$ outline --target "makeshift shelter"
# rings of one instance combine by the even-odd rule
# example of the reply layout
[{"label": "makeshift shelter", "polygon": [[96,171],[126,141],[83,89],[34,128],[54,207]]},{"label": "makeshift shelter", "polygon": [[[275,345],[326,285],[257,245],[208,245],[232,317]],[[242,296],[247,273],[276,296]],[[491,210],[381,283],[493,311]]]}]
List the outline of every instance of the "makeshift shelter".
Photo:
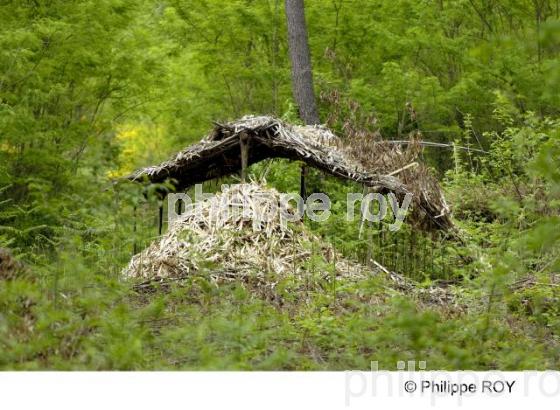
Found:
[{"label": "makeshift shelter", "polygon": [[[155,282],[161,285],[202,273],[215,284],[232,281],[241,281],[257,291],[272,294],[279,281],[296,279],[295,283],[303,284],[307,275],[322,275],[320,281],[335,284],[340,278],[361,279],[374,273],[387,275],[397,289],[409,293],[412,288],[410,282],[399,274],[390,271],[374,260],[368,261],[366,266],[344,257],[309,231],[299,218],[285,227],[277,213],[270,219],[258,219],[262,212],[278,203],[280,194],[273,189],[254,183],[242,183],[227,188],[213,197],[190,205],[169,227],[168,231],[140,253],[135,255],[123,272],[125,277],[145,280],[135,286],[139,289],[150,290]],[[453,229],[449,210],[436,179],[418,159],[419,149],[413,137],[405,150],[385,143],[379,139],[349,137],[342,139],[325,127],[292,125],[268,116],[249,116],[224,124],[217,124],[209,135],[161,164],[140,169],[127,178],[132,181],[159,183],[171,181],[179,192],[198,183],[229,175],[241,173],[245,182],[247,167],[264,159],[281,158],[300,161],[336,177],[361,184],[364,190],[383,193],[392,192],[402,199],[408,192],[413,194],[412,214],[406,219],[419,228],[431,231]],[[318,260],[323,266],[316,270],[308,265]],[[249,204],[240,211],[240,203]]]},{"label": "makeshift shelter", "polygon": [[412,223],[425,230],[453,230],[450,212],[437,181],[426,167],[417,161],[419,145],[412,141],[404,152],[400,147],[386,144],[380,140],[362,140],[345,141],[323,126],[301,126],[291,125],[273,117],[265,116],[246,116],[238,120],[223,124],[216,123],[214,130],[199,142],[178,153],[170,160],[158,165],[142,168],[127,178],[134,181],[147,180],[157,184],[171,179],[179,191],[198,183],[233,174],[240,173],[244,176],[248,166],[268,158],[283,158],[302,161],[311,166],[339,178],[353,181],[363,185],[369,191],[392,192],[401,197],[409,192],[413,194]]}]

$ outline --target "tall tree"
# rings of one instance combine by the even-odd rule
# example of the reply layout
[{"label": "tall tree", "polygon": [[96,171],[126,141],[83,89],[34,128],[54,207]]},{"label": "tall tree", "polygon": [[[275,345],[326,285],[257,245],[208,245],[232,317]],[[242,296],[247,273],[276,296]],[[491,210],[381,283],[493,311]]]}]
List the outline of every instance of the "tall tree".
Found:
[{"label": "tall tree", "polygon": [[312,70],[305,17],[303,0],[286,0],[285,5],[288,35],[288,41],[291,64],[293,96],[298,106],[300,115],[303,121],[309,125],[317,124],[320,122],[316,104],[313,86]]},{"label": "tall tree", "polygon": [[[305,16],[303,0],[285,0],[285,8],[287,21],[288,41],[291,64],[292,82],[293,95],[299,110],[300,118],[308,125],[320,124],[313,86],[312,70]],[[307,167],[303,165],[301,171],[301,175],[300,194],[304,199],[306,195],[305,178],[307,173]]]}]

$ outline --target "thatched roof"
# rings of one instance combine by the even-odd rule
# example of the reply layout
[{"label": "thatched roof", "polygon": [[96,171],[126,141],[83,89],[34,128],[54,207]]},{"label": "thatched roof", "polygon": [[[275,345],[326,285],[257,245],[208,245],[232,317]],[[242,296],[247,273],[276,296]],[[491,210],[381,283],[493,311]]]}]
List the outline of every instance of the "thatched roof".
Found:
[{"label": "thatched roof", "polygon": [[413,193],[413,224],[424,230],[446,230],[453,229],[450,212],[437,180],[427,167],[417,161],[420,147],[414,137],[404,152],[399,146],[389,145],[380,140],[366,138],[342,140],[324,126],[299,126],[288,124],[271,116],[246,116],[238,120],[223,124],[216,123],[212,132],[198,143],[188,147],[174,156],[171,160],[138,170],[128,177],[129,180],[138,181],[148,180],[153,183],[160,183],[172,179],[178,191],[202,182],[237,173],[250,165],[269,158],[283,158],[301,161],[336,177],[357,182],[375,192],[393,192],[401,197],[408,192]]},{"label": "thatched roof", "polygon": [[193,145],[178,153],[174,158],[161,164],[140,169],[127,178],[134,180],[140,180],[146,177],[152,182],[159,183],[169,179],[175,179],[177,189],[184,189],[196,184],[216,178],[237,173],[242,170],[241,143],[245,141],[248,147],[247,166],[269,158],[283,158],[302,161],[311,166],[337,177],[357,182],[369,186],[377,186],[393,192],[407,193],[405,186],[396,178],[365,170],[342,151],[333,148],[338,142],[338,138],[329,130],[320,126],[293,126],[270,116],[247,116],[236,121],[225,124],[217,124],[212,132],[198,143]]}]

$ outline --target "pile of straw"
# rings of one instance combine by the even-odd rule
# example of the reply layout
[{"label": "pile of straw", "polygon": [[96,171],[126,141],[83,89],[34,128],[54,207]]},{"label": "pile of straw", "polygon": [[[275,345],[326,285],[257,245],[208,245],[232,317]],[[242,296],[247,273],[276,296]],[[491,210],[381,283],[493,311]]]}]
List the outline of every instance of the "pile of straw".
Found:
[{"label": "pile of straw", "polygon": [[311,269],[308,265],[313,255],[318,255],[322,262],[316,272],[327,280],[337,277],[364,277],[369,274],[363,267],[345,260],[329,246],[321,245],[321,239],[307,232],[300,221],[287,223],[277,210],[281,195],[274,189],[266,188],[254,183],[232,185],[210,199],[192,204],[170,226],[168,232],[142,252],[134,256],[124,272],[126,278],[182,278],[205,271],[215,283],[244,279],[272,284],[279,278],[292,275],[297,279],[305,278]]},{"label": "pile of straw", "polygon": [[216,286],[235,281],[270,299],[281,300],[275,286],[283,279],[293,279],[291,289],[300,294],[315,287],[330,286],[341,280],[359,281],[371,275],[380,275],[386,279],[387,289],[411,296],[415,295],[428,304],[437,305],[448,305],[454,296],[448,290],[435,287],[425,289],[417,287],[415,283],[372,260],[374,267],[367,267],[346,259],[318,237],[308,232],[301,221],[286,223],[277,209],[281,196],[276,190],[253,183],[228,186],[212,198],[192,204],[170,226],[168,232],[140,253],[134,256],[123,272],[123,277],[141,280],[133,287],[141,293],[156,291],[157,286],[163,286],[192,277],[203,276]]}]

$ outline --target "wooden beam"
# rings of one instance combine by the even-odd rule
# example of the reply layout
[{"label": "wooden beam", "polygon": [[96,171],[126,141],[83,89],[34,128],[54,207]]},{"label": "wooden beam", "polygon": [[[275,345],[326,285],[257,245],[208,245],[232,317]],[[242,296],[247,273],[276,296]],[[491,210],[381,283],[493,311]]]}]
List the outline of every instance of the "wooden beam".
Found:
[{"label": "wooden beam", "polygon": [[241,155],[241,178],[243,183],[245,183],[247,178],[248,157],[249,155],[249,138],[247,133],[241,133],[239,139]]}]

